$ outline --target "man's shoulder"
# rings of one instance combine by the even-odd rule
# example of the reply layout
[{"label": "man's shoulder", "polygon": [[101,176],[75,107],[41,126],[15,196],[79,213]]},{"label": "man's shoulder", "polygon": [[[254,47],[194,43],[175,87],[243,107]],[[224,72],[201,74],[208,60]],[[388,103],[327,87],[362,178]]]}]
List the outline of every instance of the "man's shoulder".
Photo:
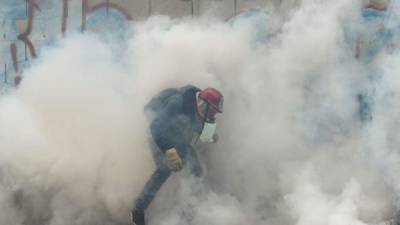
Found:
[{"label": "man's shoulder", "polygon": [[197,87],[193,85],[189,84],[187,85],[186,85],[180,88],[179,89],[181,93],[190,92],[197,92],[201,90]]},{"label": "man's shoulder", "polygon": [[196,101],[196,94],[200,89],[193,85],[189,85],[191,84],[178,88],[171,88],[165,89],[160,92],[154,97],[150,101],[144,108],[148,111],[152,111],[156,113],[169,113],[167,114],[176,113],[181,113],[189,115],[193,114],[195,109]]},{"label": "man's shoulder", "polygon": [[173,108],[182,106],[183,98],[181,93],[178,89],[174,88],[169,88],[161,91],[148,102],[145,107],[145,110],[150,112],[159,113],[163,112],[169,108],[173,107]]},{"label": "man's shoulder", "polygon": [[192,117],[195,115],[197,102],[197,98],[196,96],[199,91],[201,91],[200,89],[195,86],[191,85],[186,85],[180,89],[182,94],[182,112],[186,115]]},{"label": "man's shoulder", "polygon": [[170,99],[170,96],[171,98],[176,100],[180,98],[182,98],[188,93],[195,93],[199,91],[200,91],[200,89],[193,85],[189,84],[184,86],[176,88],[169,88],[165,89],[158,93],[159,94],[155,97],[158,98],[166,98]]}]

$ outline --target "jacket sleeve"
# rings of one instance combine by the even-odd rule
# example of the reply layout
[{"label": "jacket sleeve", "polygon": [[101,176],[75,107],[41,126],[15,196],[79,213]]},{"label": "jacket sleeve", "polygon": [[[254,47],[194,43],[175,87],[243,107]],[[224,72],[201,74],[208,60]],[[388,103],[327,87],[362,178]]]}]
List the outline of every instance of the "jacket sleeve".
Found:
[{"label": "jacket sleeve", "polygon": [[180,113],[182,109],[183,99],[181,95],[177,94],[167,98],[169,99],[162,104],[164,104],[160,112],[157,112],[157,117],[152,121],[150,129],[153,138],[158,147],[165,153],[165,151],[176,146],[178,144],[180,136],[181,136],[179,127],[178,123],[179,117],[178,119]]}]

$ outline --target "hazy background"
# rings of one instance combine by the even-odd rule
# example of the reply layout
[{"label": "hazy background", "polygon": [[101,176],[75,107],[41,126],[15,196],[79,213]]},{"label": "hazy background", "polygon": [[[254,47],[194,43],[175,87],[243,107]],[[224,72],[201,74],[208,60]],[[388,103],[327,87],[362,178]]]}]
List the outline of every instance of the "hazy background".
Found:
[{"label": "hazy background", "polygon": [[[362,14],[365,2],[342,0],[334,1],[305,0],[301,1],[284,1],[242,14],[227,21],[208,12],[201,16],[174,17],[154,15],[148,18],[130,21],[123,31],[101,35],[95,31],[70,31],[46,45],[21,73],[24,78],[17,89],[9,88],[0,100],[0,224],[59,225],[128,224],[130,207],[154,168],[147,141],[148,122],[143,114],[143,105],[162,88],[183,86],[189,83],[202,88],[210,86],[220,89],[225,94],[225,112],[218,117],[219,144],[199,148],[206,171],[204,179],[195,181],[185,170],[172,175],[148,210],[148,224],[205,224],[226,225],[245,224],[290,225],[314,225],[383,224],[394,218],[399,206],[399,168],[398,131],[399,91],[398,12],[399,3],[392,1],[383,16],[368,21]],[[357,95],[369,92],[373,101],[372,120],[361,123]],[[393,32],[389,42],[377,47],[381,36],[374,34],[384,29]],[[369,47],[378,49],[367,62],[355,53],[370,54]]]}]

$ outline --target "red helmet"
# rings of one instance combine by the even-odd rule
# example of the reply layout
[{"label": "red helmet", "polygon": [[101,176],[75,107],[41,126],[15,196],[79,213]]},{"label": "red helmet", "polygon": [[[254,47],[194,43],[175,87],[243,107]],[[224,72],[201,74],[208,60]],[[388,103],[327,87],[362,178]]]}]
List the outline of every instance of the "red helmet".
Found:
[{"label": "red helmet", "polygon": [[199,97],[201,99],[208,103],[213,109],[220,113],[224,112],[223,111],[223,105],[224,99],[222,94],[217,90],[213,88],[206,88],[200,92]]}]

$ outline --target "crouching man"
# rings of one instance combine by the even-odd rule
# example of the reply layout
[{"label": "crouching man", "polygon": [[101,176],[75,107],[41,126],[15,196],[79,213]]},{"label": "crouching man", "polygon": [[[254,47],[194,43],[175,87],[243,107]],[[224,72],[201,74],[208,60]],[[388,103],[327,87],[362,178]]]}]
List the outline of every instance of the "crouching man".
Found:
[{"label": "crouching man", "polygon": [[189,85],[178,89],[171,88],[162,91],[156,96],[146,105],[145,109],[151,120],[150,130],[151,136],[150,143],[154,160],[157,168],[145,185],[143,190],[136,200],[131,214],[132,222],[137,225],[145,225],[145,211],[148,207],[163,184],[167,180],[171,173],[179,171],[186,165],[194,176],[201,176],[202,172],[201,166],[198,160],[197,154],[193,146],[197,141],[208,142],[216,142],[218,138],[215,133],[216,123],[216,114],[223,112],[223,95],[217,90],[213,88],[200,89],[191,85]]}]

